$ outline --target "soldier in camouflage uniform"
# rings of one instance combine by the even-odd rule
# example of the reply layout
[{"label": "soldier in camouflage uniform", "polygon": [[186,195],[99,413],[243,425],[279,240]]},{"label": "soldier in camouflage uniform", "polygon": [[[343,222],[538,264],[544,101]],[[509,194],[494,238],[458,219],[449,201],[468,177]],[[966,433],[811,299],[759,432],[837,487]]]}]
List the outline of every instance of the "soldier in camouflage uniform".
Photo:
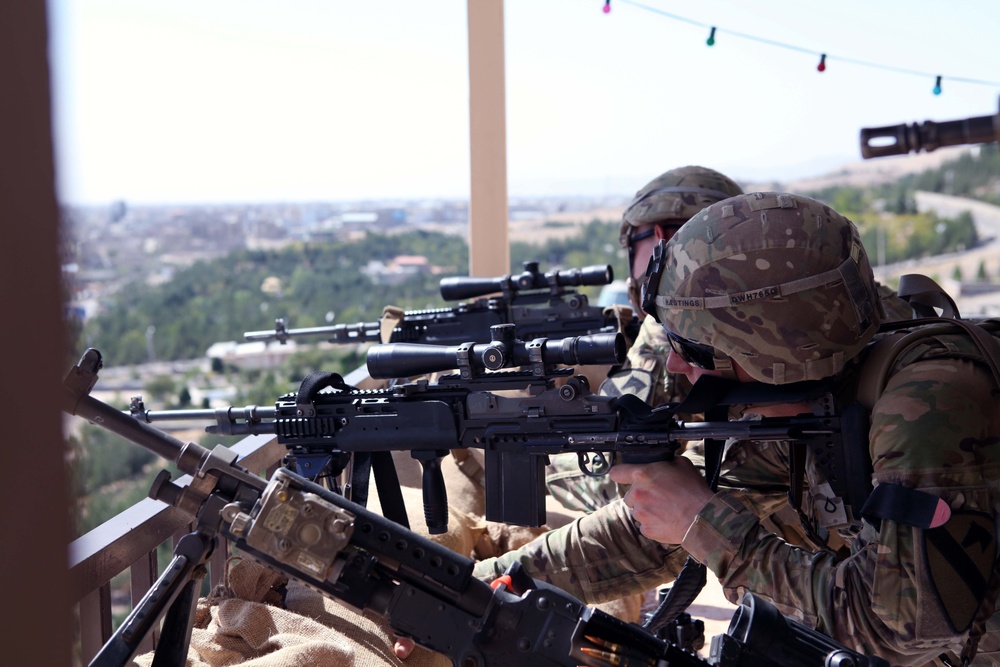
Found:
[{"label": "soldier in camouflage uniform", "polygon": [[[630,300],[636,313],[642,313],[639,302],[639,286],[653,249],[661,239],[670,239],[686,220],[709,205],[744,192],[733,180],[714,170],[699,166],[686,166],[665,171],[638,191],[623,215],[619,238],[621,246],[627,249],[630,276],[626,279]],[[653,406],[683,399],[689,387],[685,378],[667,373],[664,368],[669,344],[660,326],[651,318],[646,318],[624,364],[602,383],[599,394],[615,396],[632,393]],[[619,497],[617,485],[606,477],[594,478],[582,474],[576,454],[552,456],[546,474],[546,484],[549,491],[562,505],[570,509],[591,512]]]},{"label": "soldier in camouflage uniform", "polygon": [[[864,517],[833,490],[837,483],[809,451],[805,458],[800,531],[776,531],[771,519],[789,515],[790,461],[795,457],[787,441],[726,443],[719,491],[713,494],[691,460],[683,456],[671,462],[615,466],[610,476],[630,488],[626,496],[514,552],[477,564],[476,575],[490,580],[519,560],[529,573],[593,603],[645,590],[674,578],[688,553],[712,570],[734,603],[748,590],[769,599],[783,612],[859,651],[882,656],[893,665],[952,664],[1000,665],[1000,616],[997,612],[997,517],[1000,504],[1000,408],[997,380],[986,368],[984,350],[961,332],[920,337],[895,359],[884,387],[873,395],[868,446],[874,486]],[[780,384],[824,380],[841,403],[853,401],[885,312],[855,225],[822,203],[794,195],[755,193],[720,202],[699,213],[663,247],[662,272],[649,281],[649,299],[672,344],[665,370],[686,375],[690,380],[728,368],[738,380]],[[748,405],[741,419],[798,414],[809,409],[800,403]],[[893,502],[868,506],[874,498]]]}]

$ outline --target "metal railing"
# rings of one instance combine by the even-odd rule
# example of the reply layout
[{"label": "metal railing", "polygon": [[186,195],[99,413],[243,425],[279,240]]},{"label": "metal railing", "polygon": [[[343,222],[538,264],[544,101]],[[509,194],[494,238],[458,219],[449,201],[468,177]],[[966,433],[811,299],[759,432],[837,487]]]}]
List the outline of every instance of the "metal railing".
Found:
[{"label": "metal railing", "polygon": [[[69,561],[73,600],[78,600],[80,632],[81,657],[84,664],[89,663],[112,634],[112,614],[111,581],[121,573],[129,572],[131,601],[133,608],[158,578],[157,550],[160,545],[172,541],[174,545],[179,538],[193,529],[190,518],[172,506],[147,498],[72,542],[69,548]],[[249,436],[230,448],[239,455],[239,464],[256,474],[270,475],[280,464],[286,450],[274,436]],[[221,536],[209,562],[209,581],[212,586],[222,582],[226,560],[232,548]],[[141,645],[140,654],[153,650],[158,633],[156,628]],[[185,485],[191,478],[187,476],[178,479],[177,484]]]},{"label": "metal railing", "polygon": [[[150,498],[146,498],[69,544],[69,563],[72,599],[78,603],[80,644],[80,654],[83,664],[89,663],[112,635],[112,580],[122,573],[129,572],[131,606],[135,606],[158,578],[157,550],[163,544],[171,542],[171,549],[181,537],[194,529],[190,518],[176,508]],[[229,448],[238,455],[238,463],[252,473],[269,477],[280,465],[287,450],[271,435],[249,436]],[[210,559],[208,579],[211,587],[222,582],[231,545],[222,537]],[[362,366],[345,377],[345,382],[356,387],[370,389],[382,384],[369,378],[366,367]],[[158,633],[158,627],[143,642],[138,654],[154,650]],[[174,482],[186,486],[191,476],[184,476]]]}]

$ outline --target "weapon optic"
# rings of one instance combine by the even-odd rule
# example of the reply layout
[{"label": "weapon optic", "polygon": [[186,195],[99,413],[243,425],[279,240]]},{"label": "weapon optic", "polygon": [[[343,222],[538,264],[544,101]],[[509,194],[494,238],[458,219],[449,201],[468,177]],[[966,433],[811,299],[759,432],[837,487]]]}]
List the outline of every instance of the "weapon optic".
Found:
[{"label": "weapon optic", "polygon": [[552,296],[557,296],[565,292],[562,288],[569,286],[593,286],[610,284],[613,280],[613,271],[611,265],[595,265],[578,269],[553,270],[543,274],[539,271],[537,262],[524,262],[524,272],[517,274],[508,274],[503,276],[487,278],[467,277],[453,277],[445,278],[440,281],[440,290],[442,298],[446,300],[461,300],[501,292],[511,300],[519,294],[529,291],[548,290]]},{"label": "weapon optic", "polygon": [[151,488],[149,496],[176,507],[194,518],[195,530],[180,539],[168,567],[93,660],[90,667],[128,665],[151,630],[163,619],[154,664],[180,665],[186,661],[193,623],[193,612],[206,564],[221,535],[230,539],[241,552],[360,611],[369,610],[384,617],[396,633],[447,656],[456,667],[485,667],[523,665],[601,667],[608,664],[638,664],[653,667],[888,667],[884,660],[853,652],[817,632],[781,616],[769,603],[748,593],[725,635],[713,639],[711,660],[706,660],[633,624],[626,623],[582,603],[561,590],[528,577],[515,565],[492,586],[472,577],[473,561],[378,515],[286,469],[277,470],[268,482],[238,466],[235,453],[222,445],[210,450],[172,437],[90,396],[102,363],[101,354],[89,349],[63,381],[63,410],[108,429],[177,465],[192,480],[184,487],[171,481],[169,472],[162,471]]},{"label": "weapon optic", "polygon": [[447,301],[497,293],[501,296],[480,298],[448,308],[403,311],[390,305],[385,308],[379,321],[293,329],[289,329],[284,319],[276,319],[274,330],[245,332],[245,340],[284,343],[293,338],[323,336],[331,343],[414,343],[444,345],[456,345],[471,341],[478,343],[489,342],[488,329],[496,324],[515,324],[520,339],[560,338],[625,329],[631,339],[638,333],[639,318],[630,312],[617,315],[590,304],[586,295],[566,288],[583,285],[603,285],[613,281],[613,270],[609,264],[540,273],[537,262],[525,262],[522,274],[488,278],[456,277],[442,279],[440,286],[442,297]]},{"label": "weapon optic", "polygon": [[[443,532],[447,527],[447,499],[438,462],[451,449],[472,448],[483,449],[487,520],[537,527],[545,522],[544,468],[550,454],[572,452],[578,455],[582,472],[596,476],[606,474],[614,460],[641,462],[670,459],[682,441],[734,437],[759,440],[795,440],[822,447],[840,438],[841,422],[838,416],[767,418],[756,421],[684,422],[674,417],[675,404],[652,410],[634,396],[612,397],[593,394],[584,376],[569,377],[572,371],[536,361],[528,371],[477,372],[471,354],[462,373],[442,376],[434,383],[422,380],[375,390],[358,390],[344,384],[340,375],[320,373],[305,379],[298,392],[280,397],[274,407],[245,406],[203,411],[203,417],[215,422],[206,431],[226,435],[273,434],[290,451],[285,464],[309,478],[339,474],[335,467],[350,454],[408,450],[423,466],[425,513],[430,531]],[[368,353],[373,375],[404,376],[413,370],[412,347],[383,349],[374,345]],[[182,418],[171,411],[146,411],[141,401],[133,402],[132,415],[146,422]],[[436,358],[447,367],[453,365],[457,352],[450,348],[423,350],[415,358]],[[751,390],[741,384],[741,395],[731,402],[746,402]],[[493,393],[505,389],[527,389],[514,395]],[[563,386],[556,386],[556,378],[568,378]],[[533,348],[536,352],[547,348],[543,343]],[[193,411],[182,411],[188,419]],[[470,351],[484,346],[470,345]]]},{"label": "weapon optic", "polygon": [[866,159],[885,156],[898,155],[925,150],[929,152],[941,147],[969,144],[997,142],[1000,138],[1000,110],[996,115],[973,117],[956,120],[937,122],[929,120],[922,123],[904,124],[873,128],[862,128],[860,135],[862,157]]}]

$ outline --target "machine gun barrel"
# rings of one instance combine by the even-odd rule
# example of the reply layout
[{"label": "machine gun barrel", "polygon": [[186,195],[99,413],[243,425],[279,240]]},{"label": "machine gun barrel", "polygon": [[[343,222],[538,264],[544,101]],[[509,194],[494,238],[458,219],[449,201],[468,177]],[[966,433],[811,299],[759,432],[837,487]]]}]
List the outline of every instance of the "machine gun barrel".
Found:
[{"label": "machine gun barrel", "polygon": [[940,147],[993,142],[1000,141],[1000,112],[994,115],[939,122],[928,120],[922,123],[904,124],[873,128],[862,128],[860,136],[862,157],[866,159],[894,155],[902,155],[923,150],[930,152]]},{"label": "machine gun barrel", "polygon": [[[251,405],[240,407],[230,406],[214,409],[170,410],[147,410],[140,397],[133,397],[129,411],[122,414],[127,414],[141,422],[150,423],[170,421],[214,421],[218,424],[241,422],[247,424],[257,424],[274,420],[277,414],[276,408]],[[239,434],[257,433],[250,430],[246,430]]]},{"label": "machine gun barrel", "polygon": [[538,271],[538,262],[524,262],[524,272],[517,274],[509,274],[498,277],[481,278],[473,277],[453,277],[442,279],[440,283],[441,296],[446,300],[461,300],[501,292],[508,296],[516,294],[521,291],[550,289],[556,292],[559,287],[605,285],[613,282],[613,270],[611,265],[595,265],[578,269],[555,270],[545,273]]},{"label": "machine gun barrel", "polygon": [[379,322],[365,322],[293,329],[287,329],[287,323],[284,319],[280,318],[275,321],[275,330],[267,330],[244,332],[244,338],[249,341],[277,341],[283,344],[293,338],[319,336],[326,336],[329,341],[340,344],[375,342],[381,342]]}]

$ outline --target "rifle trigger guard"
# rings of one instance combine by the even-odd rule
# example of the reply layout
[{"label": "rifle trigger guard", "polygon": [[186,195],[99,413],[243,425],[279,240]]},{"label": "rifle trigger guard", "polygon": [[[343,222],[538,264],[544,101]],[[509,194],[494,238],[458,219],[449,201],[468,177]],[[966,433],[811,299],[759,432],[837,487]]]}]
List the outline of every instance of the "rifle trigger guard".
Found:
[{"label": "rifle trigger guard", "polygon": [[612,465],[609,456],[602,452],[578,452],[578,461],[580,470],[585,476],[596,478],[602,477],[608,474]]}]

